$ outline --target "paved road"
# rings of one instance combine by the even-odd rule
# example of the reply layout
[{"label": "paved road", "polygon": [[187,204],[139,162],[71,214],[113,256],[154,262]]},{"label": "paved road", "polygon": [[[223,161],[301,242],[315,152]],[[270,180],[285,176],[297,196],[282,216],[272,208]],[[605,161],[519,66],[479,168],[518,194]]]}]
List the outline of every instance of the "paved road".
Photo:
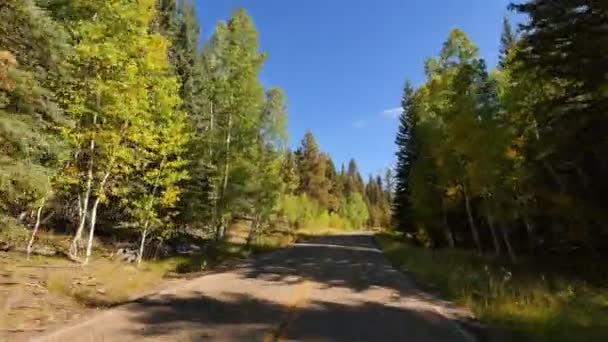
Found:
[{"label": "paved road", "polygon": [[374,244],[371,234],[360,233],[312,238],[285,249],[267,254],[233,268],[188,281],[174,288],[98,315],[85,322],[58,331],[39,340],[43,341],[315,341],[473,341],[457,322],[460,311],[418,290],[406,276],[391,267]]}]

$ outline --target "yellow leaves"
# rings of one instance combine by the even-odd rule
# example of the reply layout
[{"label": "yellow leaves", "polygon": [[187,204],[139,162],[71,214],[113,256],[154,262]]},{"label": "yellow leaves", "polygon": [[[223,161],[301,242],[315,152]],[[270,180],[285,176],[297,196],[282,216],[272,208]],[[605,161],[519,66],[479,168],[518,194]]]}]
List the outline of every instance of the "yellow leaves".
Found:
[{"label": "yellow leaves", "polygon": [[505,154],[506,158],[510,160],[514,160],[521,156],[519,152],[515,149],[511,147],[510,147],[506,150]]},{"label": "yellow leaves", "polygon": [[445,196],[450,198],[454,198],[458,196],[461,190],[461,187],[457,185],[450,185],[452,186],[448,186],[445,190]]},{"label": "yellow leaves", "polygon": [[17,61],[15,57],[8,51],[0,51],[0,90],[11,91],[15,86],[14,80],[10,79],[9,74],[9,69],[17,65]]}]

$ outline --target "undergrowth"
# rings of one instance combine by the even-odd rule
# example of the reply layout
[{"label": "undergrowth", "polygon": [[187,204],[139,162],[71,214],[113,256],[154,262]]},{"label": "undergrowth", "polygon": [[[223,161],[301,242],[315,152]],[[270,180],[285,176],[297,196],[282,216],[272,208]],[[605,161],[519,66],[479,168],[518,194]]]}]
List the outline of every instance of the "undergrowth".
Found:
[{"label": "undergrowth", "polygon": [[387,234],[377,234],[377,240],[386,255],[396,266],[412,274],[421,282],[433,287],[448,298],[471,309],[479,319],[489,322],[505,331],[513,340],[538,341],[608,341],[608,284],[597,281],[590,282],[575,274],[561,274],[535,263],[527,262],[514,266],[497,259],[484,258],[469,252],[456,250],[434,250],[412,246],[401,241],[398,236]]}]

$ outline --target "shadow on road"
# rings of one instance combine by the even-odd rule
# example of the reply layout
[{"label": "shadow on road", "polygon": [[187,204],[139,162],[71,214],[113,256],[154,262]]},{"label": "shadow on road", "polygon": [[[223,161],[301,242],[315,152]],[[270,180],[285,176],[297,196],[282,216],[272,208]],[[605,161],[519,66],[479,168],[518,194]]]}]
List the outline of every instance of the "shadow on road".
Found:
[{"label": "shadow on road", "polygon": [[240,271],[244,277],[279,282],[291,282],[298,277],[324,284],[327,288],[336,287],[345,287],[358,292],[375,287],[387,288],[397,292],[403,296],[422,296],[428,299],[434,298],[420,291],[413,285],[412,281],[394,268],[375,245],[372,234],[353,234],[351,235],[336,235],[320,237],[302,236],[294,246],[262,256],[242,265]]},{"label": "shadow on road", "polygon": [[[445,340],[446,332],[445,319],[430,311],[415,311],[368,302],[347,305],[328,302],[314,302],[296,312],[293,317],[289,317],[289,308],[282,305],[241,294],[231,294],[230,300],[220,300],[198,293],[190,297],[182,298],[167,296],[157,299],[142,300],[132,307],[132,311],[137,312],[136,320],[151,327],[145,330],[129,331],[130,334],[146,337],[161,337],[165,335],[174,335],[178,330],[189,331],[189,337],[198,340],[216,339],[221,336],[222,340],[237,341],[258,341],[262,335],[268,340],[286,339],[291,340],[326,341],[404,341],[404,336],[409,341],[420,341]],[[292,325],[290,321],[296,319],[301,323]]]},{"label": "shadow on road", "polygon": [[294,311],[291,306],[253,296],[248,292],[228,292],[236,290],[228,287],[221,298],[208,296],[204,289],[198,289],[187,296],[163,296],[143,299],[131,305],[129,309],[133,320],[146,326],[145,330],[130,331],[131,334],[151,337],[175,334],[179,330],[190,332],[190,337],[215,340],[219,338],[234,341],[244,341],[259,340],[259,336],[265,335],[267,340],[276,340],[280,337],[290,340],[339,341],[416,341],[453,340],[454,332],[453,326],[446,325],[446,319],[431,309],[412,309],[368,298],[366,293],[347,303],[342,303],[331,298],[333,290],[340,289],[341,293],[357,293],[374,289],[394,294],[395,301],[405,297],[426,302],[438,300],[416,289],[407,278],[390,266],[380,251],[376,249],[371,236],[362,234],[333,236],[315,238],[303,237],[292,247],[263,255],[239,266],[234,271],[243,281],[259,283],[263,286],[294,286],[306,281],[314,282],[324,293],[329,293],[329,297],[315,297]]},{"label": "shadow on road", "polygon": [[351,234],[311,238],[302,238],[294,246],[261,255],[232,268],[215,272],[188,281],[155,295],[149,296],[105,312],[92,319],[50,334],[42,340],[51,341],[90,340],[95,341],[171,340],[182,341],[268,341],[288,340],[299,341],[471,341],[470,336],[455,323],[459,316],[445,313],[450,309],[447,304],[417,289],[407,277],[393,268],[376,247],[370,234]]}]

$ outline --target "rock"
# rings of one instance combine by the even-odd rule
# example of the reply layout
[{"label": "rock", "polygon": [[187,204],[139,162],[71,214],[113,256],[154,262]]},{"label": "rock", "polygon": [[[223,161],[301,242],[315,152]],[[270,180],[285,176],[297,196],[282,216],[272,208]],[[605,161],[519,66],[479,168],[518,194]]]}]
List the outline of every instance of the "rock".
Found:
[{"label": "rock", "polygon": [[46,246],[41,246],[43,247],[35,248],[33,251],[34,255],[35,254],[46,256],[55,256],[59,252],[54,248]]},{"label": "rock", "polygon": [[136,249],[130,248],[119,248],[116,252],[114,256],[115,257],[119,260],[123,262],[130,263],[134,263],[137,259],[138,255],[138,251]]},{"label": "rock", "polygon": [[0,241],[0,251],[6,252],[12,249],[13,245],[9,243],[4,241]]},{"label": "rock", "polygon": [[196,253],[200,251],[200,247],[199,246],[192,243],[183,243],[185,244],[181,244],[176,247],[176,252],[179,254],[192,254]]},{"label": "rock", "polygon": [[104,289],[100,288],[101,289],[97,289],[97,293],[104,295],[108,292]]}]

